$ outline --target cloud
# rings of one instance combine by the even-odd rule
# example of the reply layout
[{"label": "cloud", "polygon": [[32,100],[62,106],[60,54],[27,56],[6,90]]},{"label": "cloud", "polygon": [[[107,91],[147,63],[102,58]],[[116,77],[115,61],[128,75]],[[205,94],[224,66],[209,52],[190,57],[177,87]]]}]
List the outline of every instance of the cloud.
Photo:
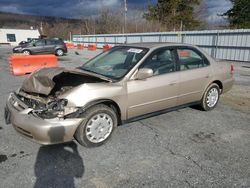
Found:
[{"label": "cloud", "polygon": [[[0,11],[7,12],[36,15],[41,16],[54,16],[58,17],[79,18],[93,16],[95,16],[99,14],[101,10],[105,9],[109,9],[111,11],[123,11],[124,1],[122,0],[0,0]],[[202,0],[204,3],[207,10],[207,15],[206,19],[210,24],[216,23],[225,22],[225,19],[217,15],[223,13],[227,11],[232,5],[229,0]],[[138,19],[142,16],[143,12],[147,7],[149,3],[152,4],[156,4],[158,0],[127,0],[128,4],[128,19]]]},{"label": "cloud", "polygon": [[108,9],[112,11],[116,10],[120,8],[121,8],[121,1],[117,0],[79,0],[78,3],[72,6],[71,9],[74,13],[74,17],[76,18],[84,16],[94,16],[98,14],[104,9]]},{"label": "cloud", "polygon": [[220,15],[224,13],[232,7],[232,3],[228,0],[206,0],[204,1],[207,8],[208,14],[207,21],[210,23],[219,24],[227,21],[222,17],[218,15]]},{"label": "cloud", "polygon": [[0,0],[1,8],[0,6],[0,11],[16,13],[22,13],[43,16],[50,16],[69,17],[80,18],[78,17],[93,15],[97,14],[100,10],[104,8],[115,9],[119,8],[121,5],[121,1],[119,0],[63,0],[27,0],[23,1],[17,0]]},{"label": "cloud", "polygon": [[2,6],[0,7],[0,11],[6,12],[15,13],[23,14],[25,12],[22,12],[22,11],[17,8],[19,7],[15,7],[7,5],[8,6]]},{"label": "cloud", "polygon": [[205,0],[205,4],[207,5],[208,10],[211,14],[216,13],[222,13],[226,11],[230,8],[232,7],[232,5],[231,1],[227,0]]}]

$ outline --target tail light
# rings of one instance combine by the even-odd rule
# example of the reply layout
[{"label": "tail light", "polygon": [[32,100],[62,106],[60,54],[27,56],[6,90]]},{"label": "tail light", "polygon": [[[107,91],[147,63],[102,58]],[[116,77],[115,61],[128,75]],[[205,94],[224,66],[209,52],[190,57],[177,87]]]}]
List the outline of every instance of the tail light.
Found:
[{"label": "tail light", "polygon": [[230,74],[233,74],[234,72],[234,65],[232,63],[230,66]]}]

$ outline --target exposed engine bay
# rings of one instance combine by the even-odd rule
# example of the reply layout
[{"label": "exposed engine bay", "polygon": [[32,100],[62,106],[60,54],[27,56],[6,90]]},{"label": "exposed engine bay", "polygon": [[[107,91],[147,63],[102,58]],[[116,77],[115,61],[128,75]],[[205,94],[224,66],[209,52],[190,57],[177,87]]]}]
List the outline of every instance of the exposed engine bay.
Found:
[{"label": "exposed engine bay", "polygon": [[69,70],[62,68],[45,68],[31,74],[23,83],[20,89],[15,93],[18,98],[30,108],[33,108],[32,113],[44,119],[48,118],[47,119],[59,117],[63,118],[77,111],[79,109],[75,107],[67,107],[68,101],[59,97],[61,95],[75,87],[85,83],[89,83],[108,82],[108,80],[103,79],[96,76],[87,74],[81,71],[73,70]]}]

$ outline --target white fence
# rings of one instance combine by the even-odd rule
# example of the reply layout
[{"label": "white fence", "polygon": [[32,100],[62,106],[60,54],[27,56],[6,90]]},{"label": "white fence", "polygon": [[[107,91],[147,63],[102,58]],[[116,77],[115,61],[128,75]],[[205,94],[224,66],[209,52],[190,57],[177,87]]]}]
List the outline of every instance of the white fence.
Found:
[{"label": "white fence", "polygon": [[100,49],[105,44],[115,45],[120,44],[127,43],[150,42],[173,42],[193,44],[198,46],[205,50],[209,54],[213,57],[218,59],[222,59],[236,61],[241,61],[250,62],[250,29],[243,30],[220,30],[200,31],[172,32],[143,33],[116,34],[85,35],[73,35],[73,43],[84,43],[85,46],[90,43],[95,43]]}]

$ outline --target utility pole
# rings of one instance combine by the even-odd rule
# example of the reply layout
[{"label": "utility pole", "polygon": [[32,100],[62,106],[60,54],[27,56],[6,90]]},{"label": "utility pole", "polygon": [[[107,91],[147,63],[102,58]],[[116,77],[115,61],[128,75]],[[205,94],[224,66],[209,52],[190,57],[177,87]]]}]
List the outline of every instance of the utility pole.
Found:
[{"label": "utility pole", "polygon": [[43,28],[43,22],[40,22],[40,27],[41,35],[45,34],[44,33]]},{"label": "utility pole", "polygon": [[183,21],[181,19],[180,26],[180,31],[183,31]]},{"label": "utility pole", "polygon": [[126,33],[127,23],[127,0],[124,0],[124,33]]}]

